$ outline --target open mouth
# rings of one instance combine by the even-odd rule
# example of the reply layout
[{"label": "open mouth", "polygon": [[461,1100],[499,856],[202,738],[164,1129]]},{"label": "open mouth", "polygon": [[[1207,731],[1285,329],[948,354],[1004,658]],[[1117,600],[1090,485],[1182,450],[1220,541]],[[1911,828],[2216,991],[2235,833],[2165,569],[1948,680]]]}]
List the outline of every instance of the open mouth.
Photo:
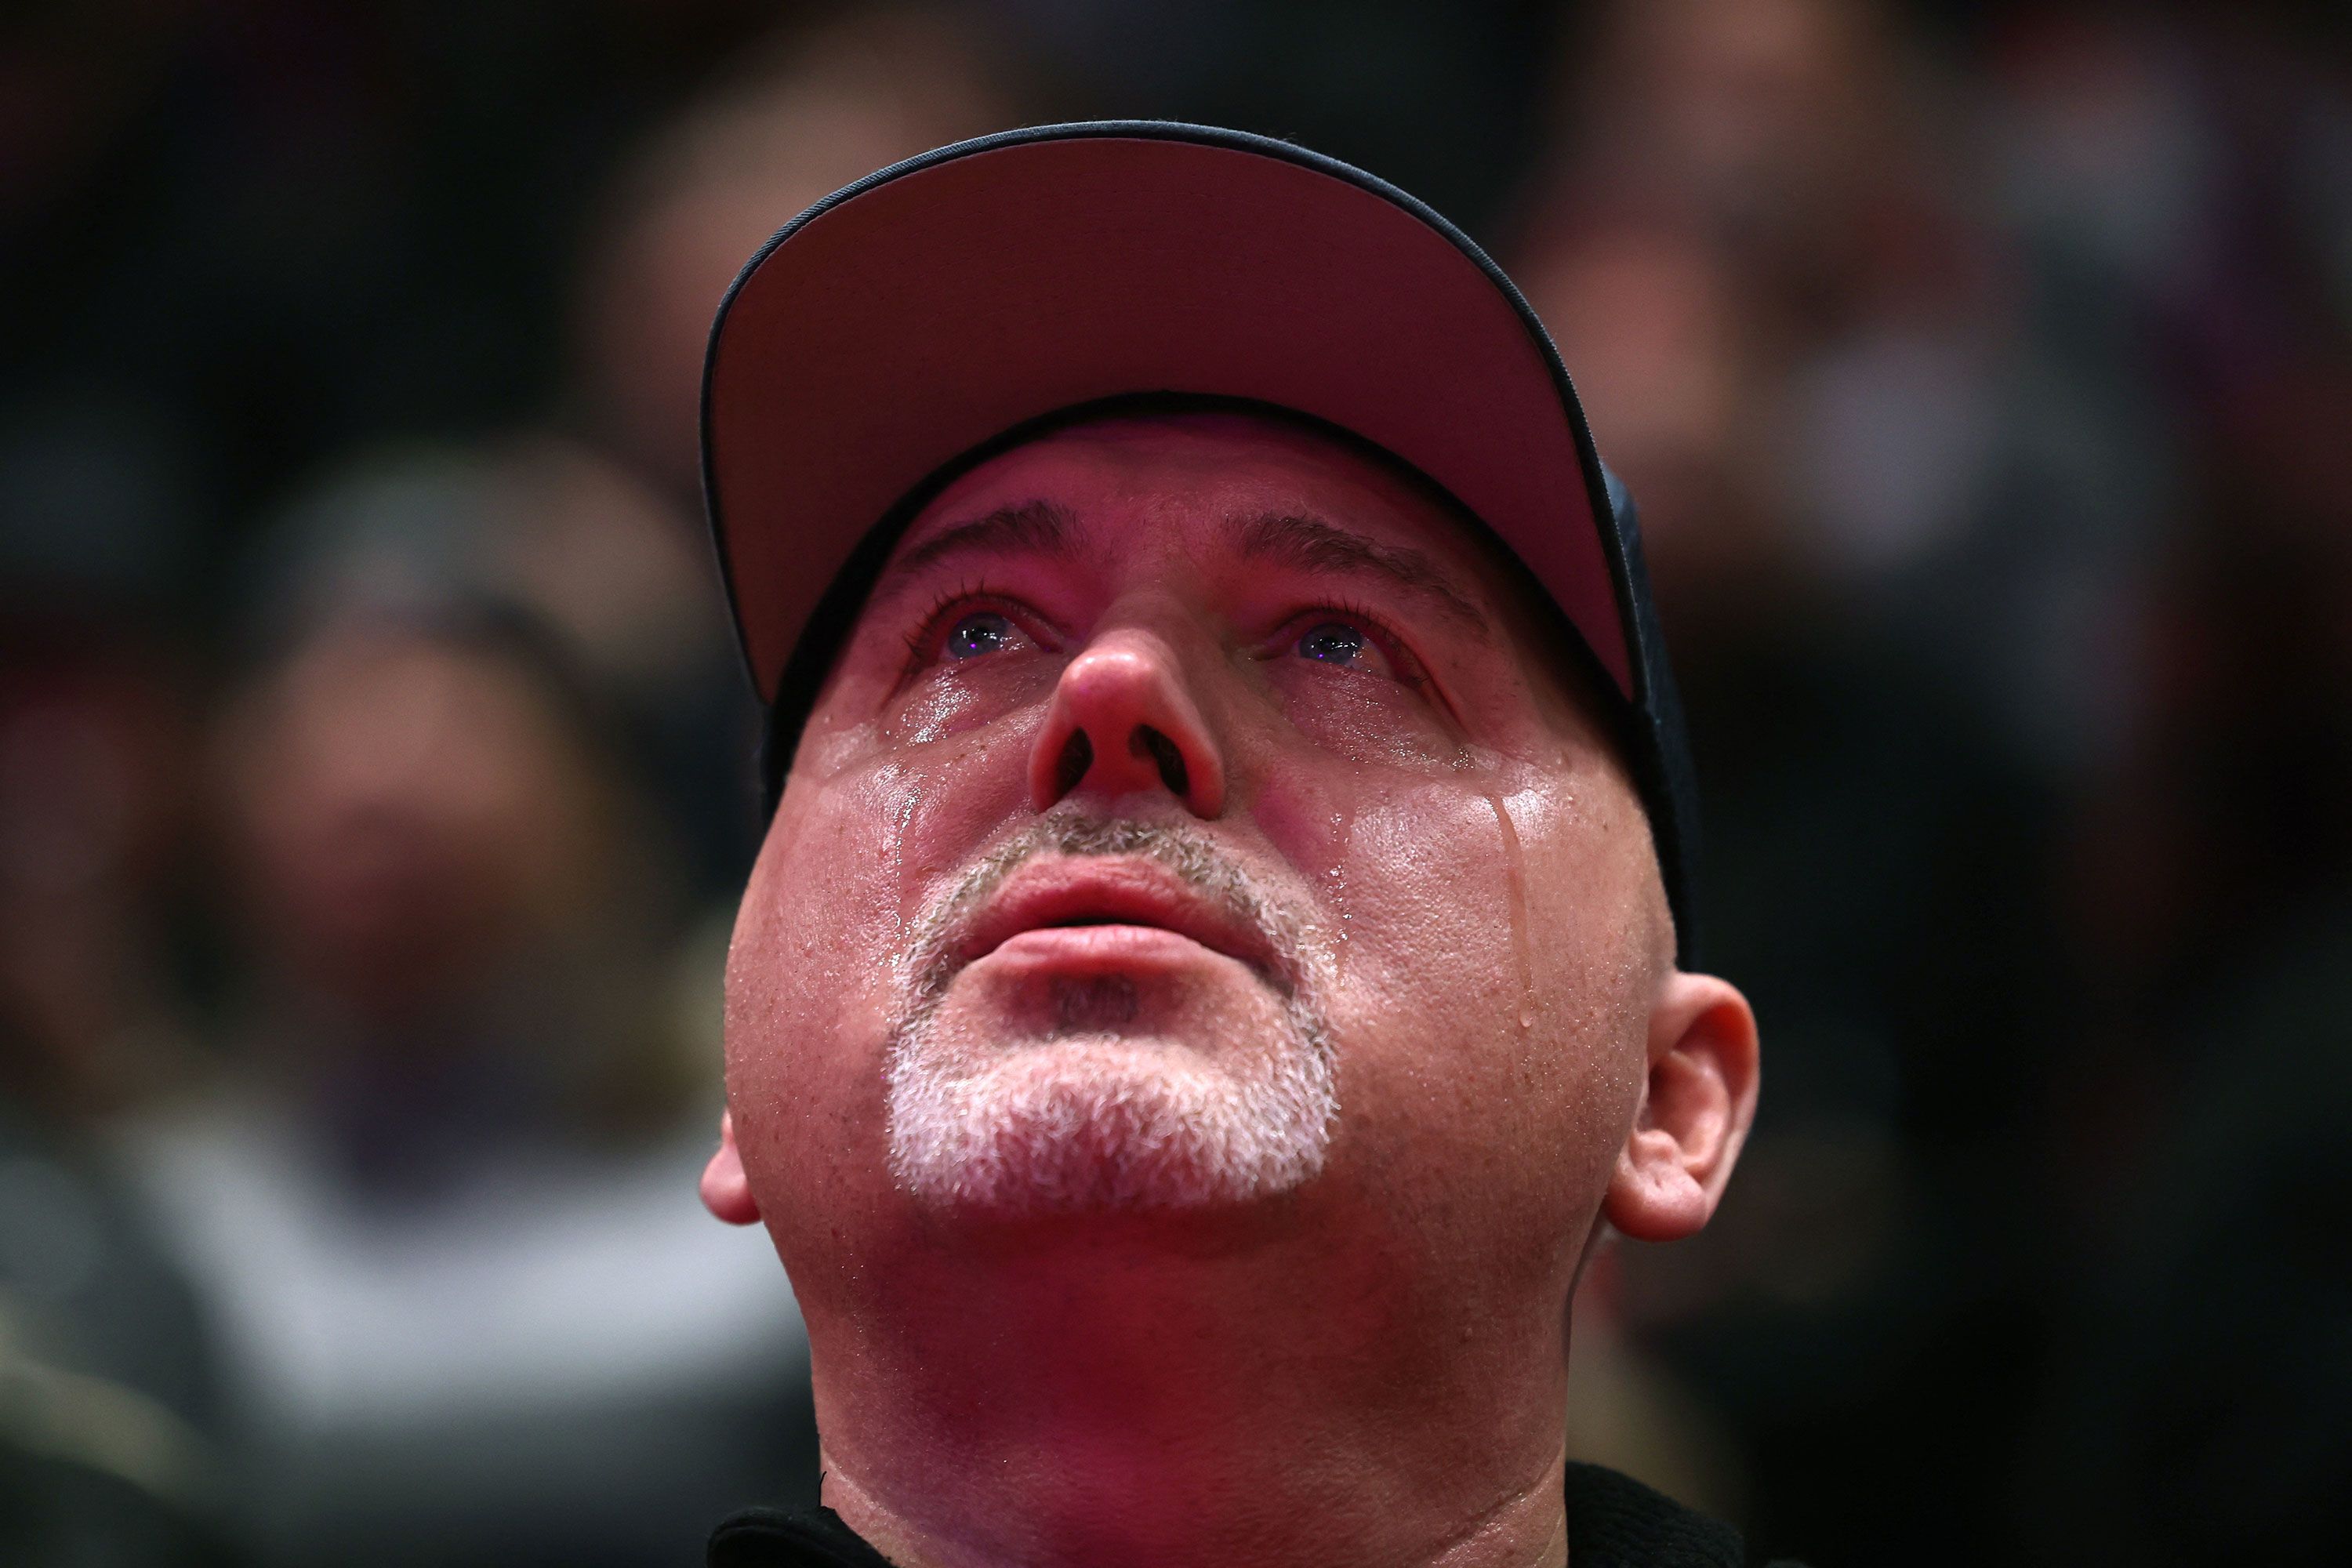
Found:
[{"label": "open mouth", "polygon": [[[1005,881],[975,919],[960,955],[967,964],[1033,932],[1101,931],[1099,936],[1067,939],[1055,945],[1102,953],[1142,950],[1174,937],[1241,963],[1269,982],[1285,984],[1275,946],[1254,921],[1193,888],[1156,861],[1140,857],[1060,857],[1028,863]],[[1023,942],[1024,952],[1050,945],[1043,942]]]}]

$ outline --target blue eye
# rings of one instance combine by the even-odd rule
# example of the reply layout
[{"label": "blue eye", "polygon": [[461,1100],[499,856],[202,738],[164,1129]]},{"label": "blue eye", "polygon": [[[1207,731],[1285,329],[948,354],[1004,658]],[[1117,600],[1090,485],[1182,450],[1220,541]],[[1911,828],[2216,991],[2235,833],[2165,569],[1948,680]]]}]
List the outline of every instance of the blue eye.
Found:
[{"label": "blue eye", "polygon": [[944,648],[947,657],[953,659],[965,659],[1000,651],[1013,636],[1013,627],[1006,616],[993,612],[981,611],[967,615],[956,621],[947,633]]},{"label": "blue eye", "polygon": [[1342,665],[1352,664],[1364,651],[1367,639],[1360,630],[1345,623],[1327,622],[1312,627],[1301,637],[1297,646],[1298,654],[1305,658]]}]

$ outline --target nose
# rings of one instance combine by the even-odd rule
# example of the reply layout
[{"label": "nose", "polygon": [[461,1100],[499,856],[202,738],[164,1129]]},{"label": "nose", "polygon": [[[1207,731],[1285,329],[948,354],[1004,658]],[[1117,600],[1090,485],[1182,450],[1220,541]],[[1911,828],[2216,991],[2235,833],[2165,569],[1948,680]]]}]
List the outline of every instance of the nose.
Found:
[{"label": "nose", "polygon": [[1223,757],[1184,680],[1176,651],[1156,634],[1135,627],[1105,633],[1064,669],[1029,763],[1033,805],[1041,812],[1080,790],[1113,796],[1162,788],[1201,819],[1215,818],[1224,804],[1225,778]]}]

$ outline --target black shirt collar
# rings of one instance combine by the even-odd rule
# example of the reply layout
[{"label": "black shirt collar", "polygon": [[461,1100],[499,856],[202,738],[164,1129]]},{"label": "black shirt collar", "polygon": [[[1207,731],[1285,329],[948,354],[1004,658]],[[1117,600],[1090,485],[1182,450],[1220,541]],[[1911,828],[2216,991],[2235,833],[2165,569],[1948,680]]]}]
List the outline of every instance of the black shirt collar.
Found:
[{"label": "black shirt collar", "polygon": [[[1570,1464],[1566,1477],[1570,1568],[1743,1568],[1748,1560],[1740,1537],[1730,1527],[1692,1510],[1631,1479],[1597,1466]],[[720,1524],[709,1542],[708,1568],[889,1568],[888,1563],[827,1508],[794,1512],[761,1509],[739,1513]]]}]

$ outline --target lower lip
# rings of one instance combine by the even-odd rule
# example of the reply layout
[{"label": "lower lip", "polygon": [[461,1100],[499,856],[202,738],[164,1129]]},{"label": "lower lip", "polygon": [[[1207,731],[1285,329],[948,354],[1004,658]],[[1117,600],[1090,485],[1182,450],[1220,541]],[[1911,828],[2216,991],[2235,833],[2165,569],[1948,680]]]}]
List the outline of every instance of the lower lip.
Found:
[{"label": "lower lip", "polygon": [[980,962],[1073,972],[1195,965],[1204,960],[1229,959],[1189,937],[1160,927],[1123,924],[1038,928],[1022,931],[1005,940]]}]

